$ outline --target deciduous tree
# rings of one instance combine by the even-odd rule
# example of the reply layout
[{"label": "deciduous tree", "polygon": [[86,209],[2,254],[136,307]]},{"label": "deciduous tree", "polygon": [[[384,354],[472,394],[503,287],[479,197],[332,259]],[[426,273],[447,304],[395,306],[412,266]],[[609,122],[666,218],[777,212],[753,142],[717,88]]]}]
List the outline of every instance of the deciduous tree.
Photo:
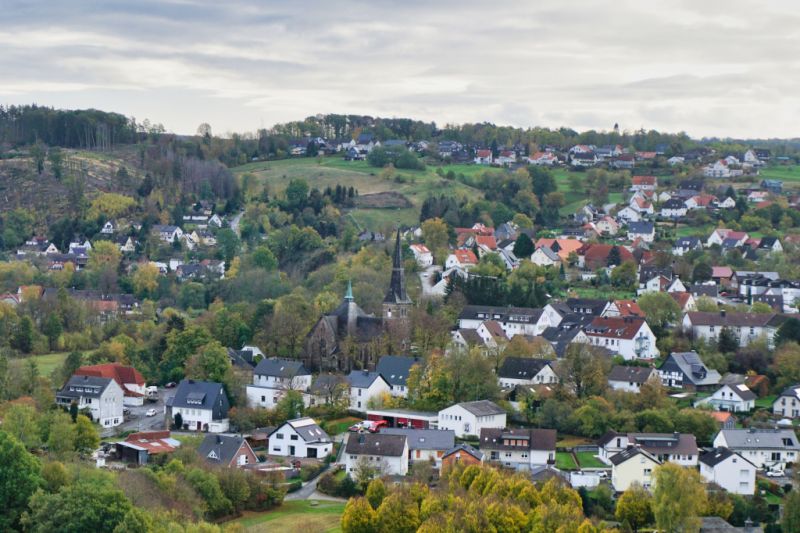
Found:
[{"label": "deciduous tree", "polygon": [[699,528],[701,514],[706,505],[706,494],[701,477],[698,471],[682,467],[674,463],[667,462],[655,469],[653,474],[654,478],[653,511],[656,523],[660,531],[667,533],[676,533],[695,530]]},{"label": "deciduous tree", "polygon": [[20,442],[4,431],[0,431],[0,507],[2,511],[0,515],[0,529],[7,531],[18,530],[20,516],[27,506],[29,498],[42,484],[39,460],[28,452]]}]

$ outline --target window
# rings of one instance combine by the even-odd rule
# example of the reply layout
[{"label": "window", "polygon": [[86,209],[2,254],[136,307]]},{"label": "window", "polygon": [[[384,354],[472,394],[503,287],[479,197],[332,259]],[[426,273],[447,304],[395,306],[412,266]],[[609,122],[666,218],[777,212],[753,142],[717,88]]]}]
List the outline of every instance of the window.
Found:
[{"label": "window", "polygon": [[740,477],[748,477],[749,473],[750,472],[746,469],[741,469],[740,472]]},{"label": "window", "polygon": [[281,433],[277,433],[276,436],[276,438],[280,440],[284,439],[284,435]]},{"label": "window", "polygon": [[290,440],[296,441],[297,439],[298,441],[298,435],[290,435]]}]

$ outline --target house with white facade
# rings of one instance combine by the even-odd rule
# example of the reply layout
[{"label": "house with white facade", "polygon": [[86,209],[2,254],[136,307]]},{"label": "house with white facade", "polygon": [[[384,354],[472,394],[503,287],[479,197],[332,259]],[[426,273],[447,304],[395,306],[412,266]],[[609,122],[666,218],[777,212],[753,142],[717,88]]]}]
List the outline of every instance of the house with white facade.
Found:
[{"label": "house with white facade", "polygon": [[418,358],[401,356],[386,355],[381,357],[378,362],[376,370],[388,383],[390,387],[392,396],[401,397],[406,397],[408,393],[407,379],[413,366],[418,365],[419,361]]},{"label": "house with white facade", "polygon": [[378,399],[384,394],[391,394],[391,387],[387,380],[379,373],[365,370],[353,370],[347,377],[350,389],[350,409],[355,411],[366,412],[368,402],[373,399]]},{"label": "house with white facade", "polygon": [[123,423],[123,411],[124,393],[121,387],[111,378],[86,375],[72,375],[67,382],[56,394],[56,404],[67,408],[75,402],[79,410],[88,409],[93,420],[105,428],[117,426]]},{"label": "house with white facade", "polygon": [[205,431],[213,433],[222,433],[229,430],[229,402],[223,387],[221,383],[185,379],[180,382],[175,390],[175,395],[167,400],[166,409],[166,422],[168,426],[175,424],[177,415],[180,415],[182,429],[192,431]]},{"label": "house with white facade", "polygon": [[407,440],[409,452],[409,463],[420,462],[429,462],[436,468],[440,468],[444,454],[449,450],[453,448],[455,443],[455,434],[452,430],[430,429],[404,428],[391,428],[387,427],[380,430],[380,434],[405,436]]},{"label": "house with white facade", "polygon": [[409,247],[412,252],[419,267],[423,268],[427,268],[433,264],[433,256],[431,252],[425,245],[421,244],[413,244]]},{"label": "house with white facade", "polygon": [[779,396],[777,396],[772,406],[773,413],[780,416],[790,418],[796,418],[800,417],[800,384],[793,384],[783,390]]},{"label": "house with white facade", "polygon": [[333,449],[333,442],[326,432],[320,428],[312,418],[305,417],[287,421],[268,434],[269,454],[297,458],[317,458],[321,459],[329,455]]},{"label": "house with white facade", "polygon": [[717,387],[721,379],[718,371],[707,367],[696,352],[672,352],[658,370],[665,387],[686,389],[705,390]]},{"label": "house with white facade", "polygon": [[672,251],[673,255],[682,256],[694,250],[702,250],[703,245],[699,238],[689,236],[691,237],[681,237],[676,240],[673,246]]},{"label": "house with white facade", "polygon": [[183,238],[184,234],[180,227],[171,225],[154,225],[152,228],[153,233],[162,241],[171,244]]},{"label": "house with white facade", "polygon": [[755,406],[756,394],[751,391],[743,382],[739,384],[726,384],[719,388],[710,396],[696,402],[694,406],[706,405],[710,405],[716,410],[734,412],[750,412]]},{"label": "house with white facade", "polygon": [[499,463],[506,467],[528,472],[537,466],[551,465],[555,463],[556,443],[556,431],[552,429],[529,429],[483,428],[480,432],[480,449],[486,455],[486,460]]},{"label": "house with white facade", "polygon": [[561,257],[548,246],[540,246],[535,250],[530,259],[532,263],[538,266],[556,266],[561,264]]},{"label": "house with white facade", "polygon": [[627,232],[627,238],[632,241],[640,238],[643,242],[652,243],[654,240],[655,234],[654,223],[649,221],[641,221],[637,222],[632,222],[628,223]]},{"label": "house with white facade", "polygon": [[633,176],[631,180],[632,184],[630,190],[633,191],[655,191],[657,188],[657,184],[658,184],[656,176]]},{"label": "house with white facade", "polygon": [[253,384],[246,387],[248,406],[255,407],[274,408],[289,390],[302,392],[306,406],[310,405],[310,397],[308,393],[312,380],[311,372],[306,369],[300,361],[274,358],[260,360],[253,372]]},{"label": "house with white facade", "polygon": [[493,162],[493,155],[491,150],[477,150],[474,157],[473,162],[480,165],[491,165]]},{"label": "house with white facade", "polygon": [[610,371],[607,379],[610,387],[615,390],[620,390],[633,393],[639,393],[642,385],[652,380],[660,380],[658,372],[655,368],[649,367],[615,365]]},{"label": "house with white facade", "polygon": [[725,160],[719,160],[711,164],[707,165],[703,170],[703,176],[711,178],[727,178],[731,177],[731,170],[728,164]]},{"label": "house with white facade", "polygon": [[510,389],[520,385],[555,384],[559,382],[559,377],[554,371],[552,361],[527,357],[506,357],[503,362],[497,373],[498,381],[501,388]]},{"label": "house with white facade", "polygon": [[546,328],[552,325],[548,317],[541,308],[505,307],[470,305],[464,307],[458,319],[459,328],[476,330],[485,322],[489,320],[497,322],[509,339],[518,334],[534,336],[541,335]]},{"label": "house with white facade", "polygon": [[800,450],[800,444],[794,431],[790,429],[768,429],[749,428],[745,429],[722,429],[713,440],[713,447],[724,447],[739,454],[760,469],[767,470],[784,470],[787,463],[794,463],[798,461]]},{"label": "house with white facade", "polygon": [[612,431],[603,436],[599,442],[599,460],[611,464],[614,456],[630,447],[640,448],[651,454],[661,462],[671,462],[684,466],[692,467],[697,465],[699,452],[695,436],[687,433],[617,433]]},{"label": "house with white facade", "polygon": [[143,377],[135,368],[117,363],[106,363],[104,364],[82,366],[75,371],[75,375],[80,376],[93,376],[113,379],[122,390],[124,395],[123,400],[124,405],[137,406],[142,406],[147,395],[147,388],[146,383]]},{"label": "house with white facade", "polygon": [[470,402],[464,402],[442,409],[438,414],[438,428],[453,430],[456,436],[460,438],[467,436],[479,436],[482,429],[491,428],[506,428],[507,412],[496,404],[488,400],[479,400]]},{"label": "house with white facade", "polygon": [[630,447],[614,455],[610,460],[612,467],[611,482],[614,489],[618,493],[626,491],[632,484],[637,483],[646,489],[652,489],[653,481],[653,471],[662,464],[658,459],[644,449],[635,447]]},{"label": "house with white facade", "polygon": [[753,313],[731,312],[722,309],[720,312],[690,312],[685,314],[682,322],[684,330],[690,330],[695,339],[702,339],[708,342],[716,342],[722,329],[727,329],[733,334],[741,348],[760,338],[766,339],[770,347],[774,344],[774,336],[782,321],[781,317],[774,313]]},{"label": "house with white facade", "polygon": [[212,434],[208,434],[197,449],[197,454],[209,464],[215,466],[222,466],[230,468],[241,468],[249,465],[259,463],[258,458],[247,440],[243,436]]},{"label": "house with white facade", "polygon": [[688,209],[684,201],[677,198],[671,198],[662,204],[660,213],[663,218],[680,218],[686,216]]},{"label": "house with white facade", "polygon": [[446,258],[445,265],[445,269],[450,270],[448,269],[458,268],[467,272],[474,266],[478,264],[478,258],[471,249],[456,249]]},{"label": "house with white facade", "polygon": [[558,158],[554,153],[550,152],[536,152],[528,157],[527,160],[529,164],[539,166],[552,166],[558,162]]},{"label": "house with white facade", "polygon": [[345,471],[354,478],[359,462],[363,462],[379,471],[380,475],[386,475],[405,476],[409,469],[409,448],[408,441],[405,435],[386,434],[382,433],[363,433],[355,434],[349,437],[344,451]]},{"label": "house with white facade", "polygon": [[618,354],[627,360],[644,359],[652,359],[658,357],[659,353],[656,344],[656,337],[644,319],[636,317],[596,317],[584,331],[590,344],[606,348],[612,352]]},{"label": "house with white facade", "polygon": [[730,493],[751,496],[755,493],[756,485],[756,466],[741,455],[726,448],[716,448],[702,454],[699,459],[700,473],[707,483],[714,483]]}]

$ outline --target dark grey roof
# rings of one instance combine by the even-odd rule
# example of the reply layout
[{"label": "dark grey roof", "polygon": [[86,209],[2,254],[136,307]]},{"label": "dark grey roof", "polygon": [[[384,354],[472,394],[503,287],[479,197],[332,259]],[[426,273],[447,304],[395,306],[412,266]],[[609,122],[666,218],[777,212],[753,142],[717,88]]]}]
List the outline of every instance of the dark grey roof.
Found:
[{"label": "dark grey roof", "polygon": [[676,240],[675,245],[676,248],[696,248],[700,246],[701,242],[699,238],[694,236],[690,236],[686,237],[681,237]]},{"label": "dark grey roof", "polygon": [[406,437],[410,450],[450,450],[454,445],[455,433],[451,430],[429,429],[389,428],[382,428],[379,433],[391,435],[403,435]]},{"label": "dark grey roof", "polygon": [[782,391],[778,398],[783,397],[790,397],[800,399],[800,384],[793,384]]},{"label": "dark grey roof", "polygon": [[331,442],[329,435],[317,425],[315,421],[308,417],[304,417],[296,419],[290,420],[277,427],[270,435],[281,430],[284,426],[289,425],[307,444],[312,443],[324,443]]},{"label": "dark grey roof", "polygon": [[281,378],[292,378],[298,376],[312,374],[303,365],[300,361],[274,358],[263,359],[255,366],[254,374],[258,375],[273,376]]},{"label": "dark grey roof", "polygon": [[714,298],[718,296],[719,289],[718,285],[714,284],[691,284],[688,288],[690,293],[694,296],[698,297],[701,296],[706,296]]},{"label": "dark grey roof", "polygon": [[610,458],[611,463],[616,466],[640,454],[648,458],[657,464],[661,464],[659,460],[650,453],[638,447],[630,447],[616,454]]},{"label": "dark grey roof", "polygon": [[367,388],[378,378],[386,380],[380,373],[363,370],[353,370],[347,377],[348,382],[352,387],[361,388]]},{"label": "dark grey roof", "polygon": [[100,398],[113,379],[93,376],[84,376],[72,375],[62,389],[58,391],[57,396],[61,397],[77,399],[81,397],[96,398]]},{"label": "dark grey roof", "polygon": [[227,418],[229,406],[229,402],[222,385],[218,383],[212,382],[190,380],[184,379],[179,383],[174,396],[168,404],[171,407],[212,410],[212,420],[218,420]]},{"label": "dark grey roof", "polygon": [[660,368],[661,372],[668,371],[679,371],[683,373],[685,379],[697,386],[710,385],[718,384],[722,377],[717,370],[707,368],[697,353],[693,351],[691,352],[674,352],[670,354]]},{"label": "dark grey roof", "polygon": [[[485,450],[514,450],[522,448],[532,450],[556,450],[557,432],[553,429],[541,429],[519,428],[508,429],[494,428],[482,428],[480,432],[480,446]],[[527,443],[524,446],[503,444],[505,440],[512,440],[515,442],[523,441]]]},{"label": "dark grey roof", "polygon": [[541,308],[510,307],[500,307],[473,305],[465,306],[458,319],[481,320],[493,319],[502,322],[527,323],[536,323],[539,319],[543,311]]},{"label": "dark grey roof", "polygon": [[651,376],[655,370],[650,367],[627,366],[619,365],[615,365],[611,370],[608,376],[608,381],[614,381],[627,382],[641,384],[645,383]]},{"label": "dark grey roof", "polygon": [[736,327],[766,327],[775,317],[776,313],[752,313],[730,312],[723,311],[719,312],[698,312],[687,313],[692,325],[695,326],[701,325],[705,326]]},{"label": "dark grey roof", "polygon": [[338,374],[324,374],[316,377],[309,389],[310,394],[322,395],[330,393],[338,386],[346,386],[348,383],[347,379],[343,376]]},{"label": "dark grey roof", "polygon": [[507,357],[498,371],[498,376],[502,378],[526,380],[533,379],[542,369],[551,364],[551,360],[517,357]]},{"label": "dark grey roof", "polygon": [[634,443],[650,453],[658,455],[665,454],[698,455],[698,449],[695,436],[687,433],[629,433],[628,438],[629,442]]},{"label": "dark grey roof", "polygon": [[757,395],[750,390],[745,384],[731,384],[726,386],[743,401],[748,401],[757,399]]},{"label": "dark grey roof", "polygon": [[608,304],[608,300],[581,298],[568,298],[566,303],[573,313],[588,314],[599,316]]},{"label": "dark grey roof", "polygon": [[721,447],[714,448],[716,449],[706,451],[699,456],[699,461],[708,466],[713,467],[722,462],[735,455],[745,460],[743,457],[727,448]]},{"label": "dark grey roof", "polygon": [[447,457],[454,454],[463,452],[468,454],[481,461],[485,455],[480,451],[467,444],[459,444],[444,453],[443,457]]},{"label": "dark grey roof", "polygon": [[662,208],[669,209],[680,209],[686,207],[683,201],[677,198],[671,198],[662,204]]},{"label": "dark grey roof", "polygon": [[492,401],[486,400],[477,400],[479,401],[465,402],[457,404],[471,413],[476,416],[488,416],[507,413],[506,411]]},{"label": "dark grey roof", "polygon": [[653,222],[645,221],[641,221],[637,222],[628,222],[628,232],[636,234],[650,234],[654,232],[654,226]]},{"label": "dark grey roof", "polygon": [[740,527],[733,526],[723,519],[715,516],[713,517],[702,517],[699,533],[763,533],[763,529],[761,526],[747,525]]},{"label": "dark grey roof", "polygon": [[404,452],[407,441],[406,437],[401,435],[392,435],[384,433],[360,433],[350,435],[346,446],[345,453],[355,455],[368,455],[379,456],[402,457]]},{"label": "dark grey roof", "polygon": [[243,445],[249,446],[243,437],[239,436],[232,436],[216,434],[207,434],[198,448],[197,452],[204,460],[212,464],[229,465],[239,450]]},{"label": "dark grey roof", "polygon": [[377,365],[377,372],[383,376],[391,386],[397,385],[405,386],[411,367],[419,362],[413,357],[386,355],[381,357]]}]

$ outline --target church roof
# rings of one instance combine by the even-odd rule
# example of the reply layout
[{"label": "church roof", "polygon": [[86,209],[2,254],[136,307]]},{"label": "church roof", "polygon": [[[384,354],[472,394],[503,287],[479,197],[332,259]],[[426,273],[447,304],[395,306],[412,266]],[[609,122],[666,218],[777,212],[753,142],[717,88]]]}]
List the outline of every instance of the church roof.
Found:
[{"label": "church roof", "polygon": [[384,299],[384,303],[395,304],[410,304],[411,300],[408,296],[406,289],[404,272],[400,236],[400,231],[398,228],[396,236],[395,249],[393,261],[393,267],[390,285],[386,295]]}]

